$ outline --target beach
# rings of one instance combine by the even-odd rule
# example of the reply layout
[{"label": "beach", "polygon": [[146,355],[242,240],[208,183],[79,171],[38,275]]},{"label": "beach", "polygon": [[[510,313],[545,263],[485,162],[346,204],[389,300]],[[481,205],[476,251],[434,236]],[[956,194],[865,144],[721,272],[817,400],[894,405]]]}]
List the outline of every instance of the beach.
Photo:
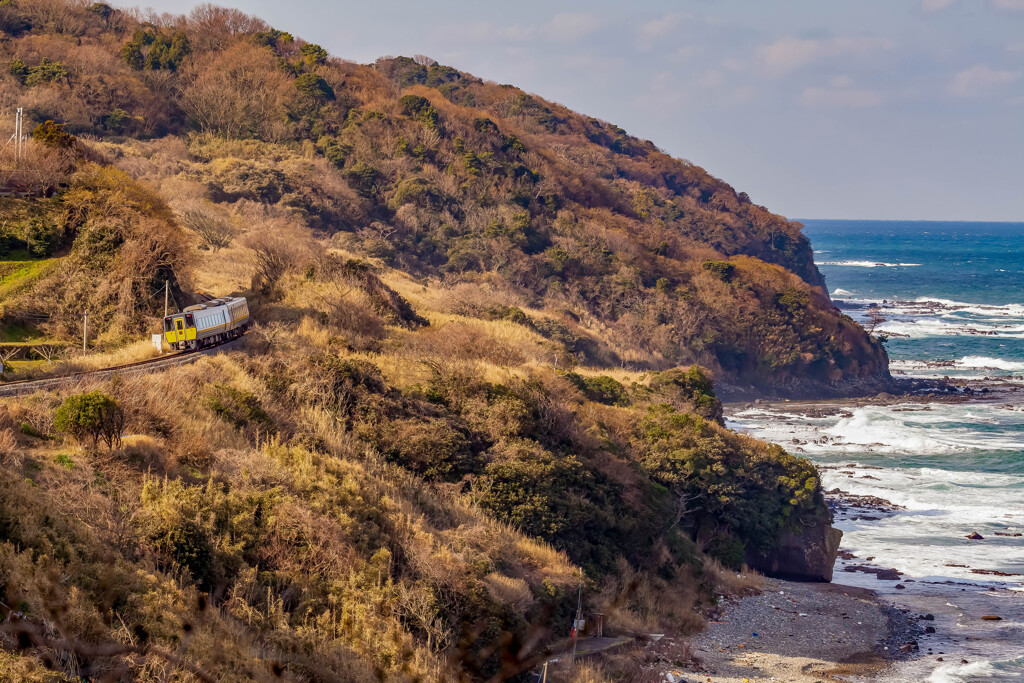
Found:
[{"label": "beach", "polygon": [[[799,583],[769,579],[760,594],[738,599],[726,599],[710,614],[706,631],[686,641],[684,647],[691,663],[686,667],[664,666],[661,671],[663,681],[710,681],[714,683],[741,683],[745,681],[790,681],[798,683],[826,680],[872,680],[913,654],[899,648],[913,650],[924,627],[911,615],[885,605],[870,590],[823,583]],[[660,645],[666,660],[676,644],[670,641]]]}]

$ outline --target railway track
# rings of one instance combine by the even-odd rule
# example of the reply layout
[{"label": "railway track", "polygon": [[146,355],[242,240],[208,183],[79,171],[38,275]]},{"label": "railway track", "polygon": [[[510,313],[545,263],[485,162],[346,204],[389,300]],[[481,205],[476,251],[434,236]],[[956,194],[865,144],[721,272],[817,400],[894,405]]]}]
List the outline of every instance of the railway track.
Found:
[{"label": "railway track", "polygon": [[0,383],[0,397],[20,395],[70,384],[84,377],[92,377],[101,378],[116,374],[122,375],[156,371],[197,361],[204,356],[214,355],[231,349],[239,345],[244,337],[245,336],[214,346],[194,351],[184,351],[132,363],[90,371],[86,371],[53,377]]}]

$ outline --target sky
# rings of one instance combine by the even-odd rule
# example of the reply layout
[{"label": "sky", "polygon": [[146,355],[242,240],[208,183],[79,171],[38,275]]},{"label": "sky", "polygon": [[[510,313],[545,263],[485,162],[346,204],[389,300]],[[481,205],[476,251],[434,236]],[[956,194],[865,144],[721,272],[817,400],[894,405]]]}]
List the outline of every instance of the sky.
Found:
[{"label": "sky", "polygon": [[[476,0],[339,2],[327,0],[220,0],[329,50],[333,55],[367,64],[384,55],[425,55],[487,80],[510,84],[619,126],[676,157],[692,161],[774,211],[792,218],[1024,221],[1024,0],[630,0],[480,2]],[[141,6],[179,14],[200,3],[180,0],[150,0]]]}]

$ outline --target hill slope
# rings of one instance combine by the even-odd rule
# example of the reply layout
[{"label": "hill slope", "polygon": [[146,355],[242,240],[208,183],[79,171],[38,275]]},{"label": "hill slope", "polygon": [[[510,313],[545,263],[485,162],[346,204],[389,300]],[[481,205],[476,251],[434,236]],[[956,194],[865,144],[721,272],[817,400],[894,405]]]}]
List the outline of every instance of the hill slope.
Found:
[{"label": "hill slope", "polygon": [[104,5],[73,7],[62,12],[14,3],[4,8],[5,29],[11,36],[0,49],[0,61],[9,65],[3,81],[4,102],[23,104],[31,121],[57,120],[72,134],[110,140],[199,133],[254,142],[229,148],[192,141],[161,169],[132,158],[121,167],[152,179],[175,175],[196,180],[195,193],[231,211],[254,201],[303,222],[322,235],[342,234],[346,245],[416,275],[495,285],[535,306],[554,311],[581,340],[569,351],[583,361],[656,369],[697,362],[713,370],[721,385],[779,393],[849,391],[858,384],[877,386],[889,379],[884,349],[831,305],[800,225],[775,215],[693,164],[672,158],[615,126],[573,112],[511,86],[485,82],[449,67],[388,57],[366,67],[329,57],[325,51],[239,13],[206,7],[187,19],[164,19],[163,25],[142,24]]},{"label": "hill slope", "polygon": [[[585,609],[604,613],[609,632],[692,632],[715,595],[747,587],[732,569],[769,552],[785,536],[823,532],[830,517],[812,464],[726,429],[713,385],[782,392],[843,390],[886,380],[885,350],[830,305],[799,226],[767,211],[691,164],[672,159],[620,130],[506,86],[486,83],[451,68],[400,58],[353,65],[238,12],[211,7],[149,23],[98,2],[0,2],[0,114],[22,105],[36,133],[23,159],[3,158],[3,186],[29,195],[2,199],[0,325],[6,337],[78,343],[80,313],[90,311],[90,356],[61,362],[110,365],[160,326],[165,290],[176,309],[205,293],[247,295],[256,325],[241,350],[147,376],[75,379],[55,390],[0,402],[0,558],[1,670],[22,679],[150,677],[215,680],[470,680],[519,677],[564,640],[582,581]],[[74,425],[113,419],[107,447]]]}]

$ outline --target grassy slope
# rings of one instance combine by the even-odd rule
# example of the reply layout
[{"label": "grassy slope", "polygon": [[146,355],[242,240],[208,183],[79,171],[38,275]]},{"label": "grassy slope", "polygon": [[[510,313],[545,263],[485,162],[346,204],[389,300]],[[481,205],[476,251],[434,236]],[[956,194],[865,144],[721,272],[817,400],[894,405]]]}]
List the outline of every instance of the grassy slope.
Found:
[{"label": "grassy slope", "polygon": [[[625,632],[699,629],[697,608],[712,597],[723,577],[708,553],[734,563],[746,545],[769,543],[784,527],[826,515],[814,469],[775,448],[728,432],[714,421],[719,406],[689,362],[703,360],[724,378],[787,382],[812,366],[827,381],[875,376],[879,352],[857,327],[832,313],[796,229],[693,166],[669,159],[641,141],[523,93],[435,67],[425,70],[428,87],[400,60],[373,68],[335,62],[311,67],[330,82],[337,99],[318,108],[319,121],[293,120],[275,142],[199,134],[89,140],[90,155],[56,198],[47,219],[67,238],[67,256],[16,297],[17,311],[50,316],[45,332],[69,339],[82,301],[96,311],[101,341],[114,350],[154,327],[164,278],[181,304],[192,288],[249,295],[257,324],[245,351],[152,376],[111,379],[98,386],[125,407],[127,440],[111,453],[53,437],[53,412],[67,394],[98,387],[87,380],[51,393],[1,401],[0,585],[34,646],[9,666],[43,672],[185,676],[190,665],[225,680],[316,679],[320,667],[352,680],[448,679],[509,673],[565,634],[580,568],[585,571],[587,608],[604,610],[610,628]],[[134,28],[124,17],[101,24],[79,12],[86,27],[75,42],[38,27],[2,49],[66,60],[77,78],[47,86],[73,100],[96,66],[146,92],[153,80],[128,69],[115,55]],[[211,252],[180,230],[174,213],[197,208],[233,229],[230,246]],[[438,118],[409,112],[403,96],[425,97]],[[47,90],[0,83],[45,108]],[[82,103],[76,133],[102,133]],[[295,91],[294,73],[280,82],[286,105]],[[164,132],[178,132],[185,119],[171,111]],[[191,33],[197,50],[214,28]],[[196,52],[204,69],[221,54]],[[91,61],[74,59],[80,46],[91,47]],[[274,49],[296,63],[295,46]],[[104,655],[88,645],[126,648]],[[304,125],[327,126],[315,139]],[[80,645],[55,642],[58,631]]]}]

